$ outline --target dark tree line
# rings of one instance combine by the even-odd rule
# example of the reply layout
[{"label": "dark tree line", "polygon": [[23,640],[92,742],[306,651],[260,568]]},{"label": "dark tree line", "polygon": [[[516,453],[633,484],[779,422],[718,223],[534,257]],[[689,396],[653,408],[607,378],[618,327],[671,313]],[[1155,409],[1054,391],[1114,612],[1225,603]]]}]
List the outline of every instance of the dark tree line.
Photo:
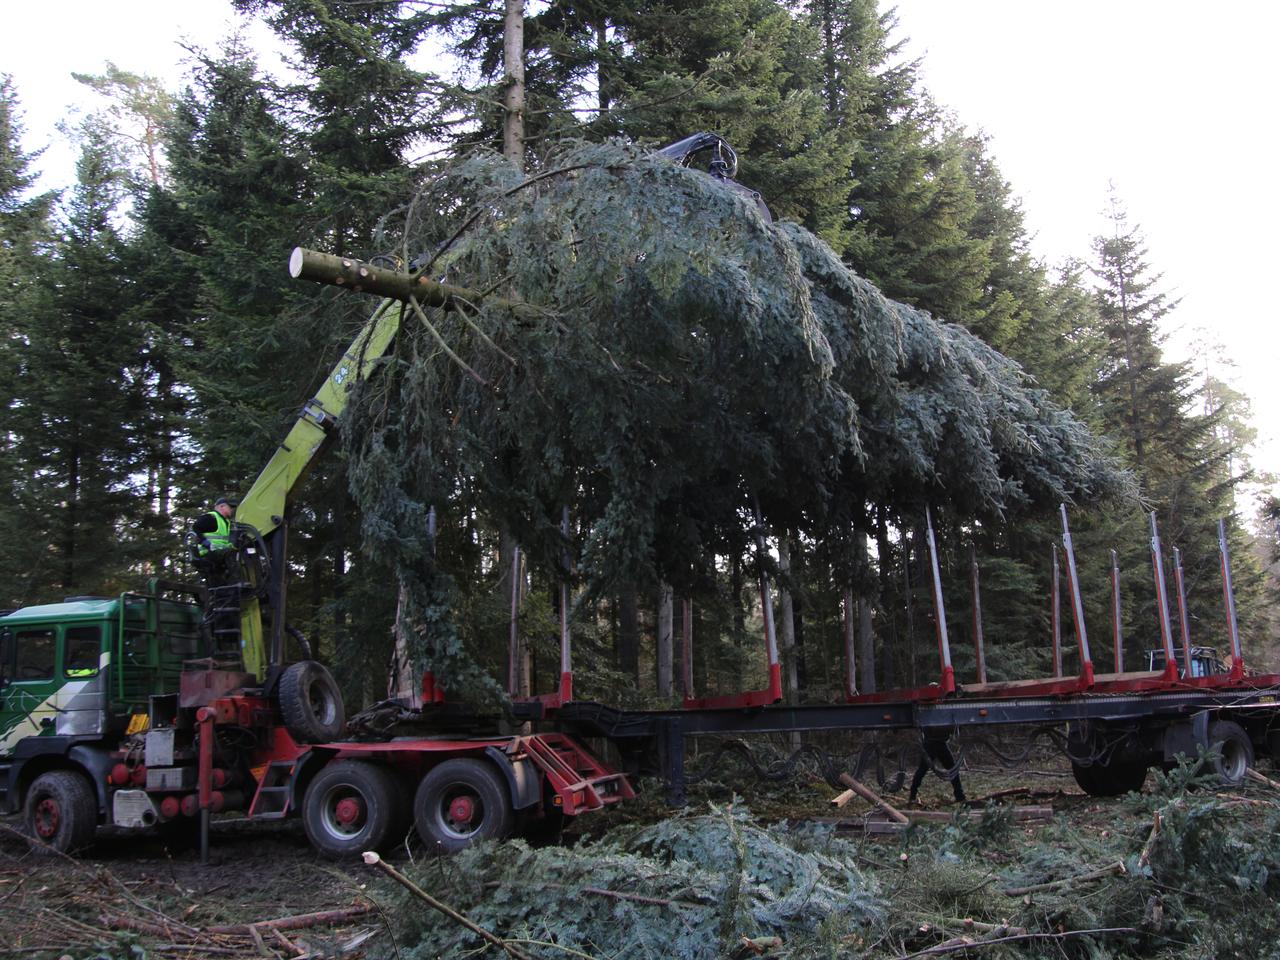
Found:
[{"label": "dark tree line", "polygon": [[[1,443],[0,584],[5,606],[127,588],[152,572],[182,573],[179,529],[215,495],[245,489],[328,364],[358,328],[367,305],[292,284],[282,266],[294,244],[359,256],[402,255],[382,222],[450,158],[503,144],[503,3],[240,1],[242,11],[265,19],[288,45],[300,82],[275,82],[237,40],[196,54],[184,89],[171,92],[115,68],[84,80],[112,104],[78,131],[77,183],[60,195],[32,193],[40,158],[21,151],[21,93],[7,80],[0,92],[0,384],[7,410]],[[1245,475],[1229,404],[1206,399],[1204,379],[1161,354],[1161,320],[1174,306],[1136,228],[1114,200],[1108,231],[1080,261],[1051,270],[1032,255],[1020,205],[982,138],[956,126],[919,86],[915,63],[903,59],[893,19],[869,0],[703,0],[679,4],[593,0],[532,5],[524,20],[524,165],[536,173],[566,138],[663,144],[703,128],[721,133],[742,155],[739,179],[765,196],[775,215],[804,225],[889,297],[963,326],[1003,353],[1110,442],[1137,479],[1143,499],[1081,504],[1071,512],[1097,658],[1105,656],[1110,549],[1121,555],[1129,667],[1155,639],[1144,510],[1157,509],[1166,541],[1184,552],[1195,641],[1224,645],[1214,523],[1229,517],[1243,627],[1256,646],[1275,598],[1252,557],[1232,494]],[[868,459],[875,500],[856,495],[837,538],[780,520],[768,533],[787,569],[772,570],[790,669],[815,697],[838,689],[844,594],[852,590],[865,689],[934,679],[922,507],[935,507],[958,670],[971,672],[966,586],[972,549],[982,571],[984,623],[993,679],[1047,671],[1049,565],[1058,519],[1045,508],[999,513],[894,485],[893,449]],[[378,556],[364,552],[344,460],[331,457],[310,483],[293,523],[292,622],[317,635],[354,690],[379,696],[398,597]],[[696,631],[695,679],[701,691],[759,682],[755,546],[745,518],[741,534],[688,561]],[[679,604],[660,603],[664,584],[637,579],[581,605],[574,628],[587,695],[652,694],[660,636],[679,635]],[[502,662],[510,597],[512,531],[462,510],[442,520],[437,546],[465,576],[459,600],[459,629],[484,659]],[[559,570],[533,561],[523,571],[522,625],[535,686],[554,677]],[[427,41],[450,47],[458,71],[429,75],[415,55]]]}]

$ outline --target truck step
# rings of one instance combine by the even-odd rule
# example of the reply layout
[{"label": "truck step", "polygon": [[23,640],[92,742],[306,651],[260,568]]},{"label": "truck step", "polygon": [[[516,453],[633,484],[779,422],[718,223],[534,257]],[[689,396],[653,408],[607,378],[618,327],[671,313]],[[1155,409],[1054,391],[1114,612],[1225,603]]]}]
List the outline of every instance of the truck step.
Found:
[{"label": "truck step", "polygon": [[556,793],[560,804],[565,813],[571,815],[604,807],[635,796],[635,792],[625,775],[607,767],[584,746],[562,734],[549,733],[520,738],[519,742],[529,757],[543,772]]},{"label": "truck step", "polygon": [[249,810],[249,818],[254,819],[284,819],[288,814],[290,805],[291,783],[295,765],[293,761],[272,761],[263,773],[259,786]]}]

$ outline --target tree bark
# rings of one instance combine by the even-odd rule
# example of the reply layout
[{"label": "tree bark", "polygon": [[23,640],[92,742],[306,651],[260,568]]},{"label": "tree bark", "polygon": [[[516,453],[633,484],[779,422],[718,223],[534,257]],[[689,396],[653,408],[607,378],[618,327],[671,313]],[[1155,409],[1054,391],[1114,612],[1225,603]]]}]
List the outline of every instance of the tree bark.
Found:
[{"label": "tree bark", "polygon": [[657,693],[660,698],[668,698],[672,696],[674,651],[673,622],[674,597],[672,587],[665,583],[660,585],[659,592],[656,629]]},{"label": "tree bark", "polygon": [[619,668],[639,684],[639,663],[640,641],[639,618],[637,589],[634,583],[627,583],[621,587],[619,595],[619,615],[618,658]]},{"label": "tree bark", "polygon": [[504,32],[504,99],[503,156],[520,169],[524,170],[524,121],[525,99],[524,42],[524,0],[506,0]]}]

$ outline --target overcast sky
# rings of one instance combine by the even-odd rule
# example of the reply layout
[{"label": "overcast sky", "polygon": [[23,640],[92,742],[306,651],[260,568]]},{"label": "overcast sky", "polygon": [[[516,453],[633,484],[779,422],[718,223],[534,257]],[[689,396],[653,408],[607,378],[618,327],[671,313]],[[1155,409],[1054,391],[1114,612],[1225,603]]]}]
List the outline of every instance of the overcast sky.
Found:
[{"label": "overcast sky", "polygon": [[1269,288],[1280,267],[1274,238],[1280,207],[1273,181],[1277,153],[1276,106],[1280,77],[1275,44],[1280,31],[1280,4],[1231,0],[1210,5],[1172,0],[1078,0],[1068,5],[1020,0],[898,0],[899,37],[909,37],[908,53],[920,57],[927,88],[964,123],[991,136],[991,152],[1022,202],[1037,253],[1052,264],[1067,256],[1089,257],[1092,237],[1106,230],[1101,216],[1111,181],[1148,240],[1149,262],[1164,275],[1163,287],[1182,301],[1170,318],[1170,352],[1186,358],[1198,327],[1219,339],[1237,366],[1233,379],[1252,399],[1261,442],[1254,465],[1280,475],[1280,314]]},{"label": "overcast sky", "polygon": [[[1104,229],[1101,214],[1112,181],[1147,238],[1150,262],[1164,273],[1164,286],[1183,301],[1171,319],[1171,351],[1186,351],[1198,327],[1220,340],[1237,365],[1233,379],[1254,400],[1255,422],[1263,436],[1255,465],[1280,475],[1280,338],[1271,286],[1280,266],[1272,236],[1280,208],[1271,180],[1277,149],[1275,100],[1280,90],[1275,42],[1280,32],[1280,4],[1226,0],[1210,6],[1178,0],[1077,0],[1069,5],[1021,0],[898,0],[899,37],[910,37],[909,54],[923,56],[923,78],[937,100],[951,108],[959,122],[989,134],[992,153],[1023,203],[1037,253],[1052,265],[1067,256],[1089,257],[1092,238]],[[183,73],[182,39],[210,49],[241,22],[226,0],[128,0],[109,8],[82,0],[65,0],[57,6],[57,39],[49,33],[49,9],[30,3],[8,5],[0,68],[14,75],[26,112],[29,147],[50,147],[41,165],[57,186],[71,179],[71,154],[59,144],[54,125],[87,96],[69,73],[100,71],[106,61],[177,84]],[[275,49],[266,65],[279,59],[268,30],[251,23],[247,35],[261,49]]]}]

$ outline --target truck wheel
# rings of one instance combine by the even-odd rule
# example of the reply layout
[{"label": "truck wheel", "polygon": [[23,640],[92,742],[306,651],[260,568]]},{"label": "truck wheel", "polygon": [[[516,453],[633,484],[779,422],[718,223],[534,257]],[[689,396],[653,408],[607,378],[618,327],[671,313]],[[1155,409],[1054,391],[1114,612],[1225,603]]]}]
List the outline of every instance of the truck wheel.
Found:
[{"label": "truck wheel", "polygon": [[1105,765],[1096,763],[1085,767],[1072,762],[1072,769],[1076,782],[1088,795],[1098,797],[1117,797],[1129,792],[1140,791],[1147,777],[1147,765],[1139,760],[1129,759],[1124,761],[1117,760]]},{"label": "truck wheel", "polygon": [[1254,762],[1254,752],[1251,740],[1243,728],[1233,721],[1217,720],[1210,724],[1208,732],[1209,743],[1219,755],[1207,765],[1206,771],[1216,775],[1224,786],[1236,786],[1244,780],[1248,769]]},{"label": "truck wheel", "polygon": [[324,855],[333,858],[350,858],[371,850],[381,850],[398,839],[398,828],[402,824],[405,798],[399,784],[388,769],[369,762],[344,760],[332,763],[322,769],[308,786],[303,803],[302,816],[305,831],[313,846]]},{"label": "truck wheel", "polygon": [[320,743],[339,739],[345,728],[345,713],[339,688],[327,668],[315,661],[307,660],[292,664],[281,674],[278,685],[278,698],[286,729],[299,743]]},{"label": "truck wheel", "polygon": [[455,758],[443,762],[431,769],[422,780],[415,794],[413,809],[414,823],[418,833],[429,849],[447,853],[459,851],[480,840],[505,838],[512,830],[513,814],[507,786],[498,771],[489,762],[468,758]]},{"label": "truck wheel", "polygon": [[64,770],[45,773],[36,778],[28,792],[25,805],[26,821],[30,835],[40,843],[34,848],[37,852],[57,851],[64,853],[74,852],[88,846],[94,838],[98,817],[98,808],[91,784],[86,778],[77,772]]}]

